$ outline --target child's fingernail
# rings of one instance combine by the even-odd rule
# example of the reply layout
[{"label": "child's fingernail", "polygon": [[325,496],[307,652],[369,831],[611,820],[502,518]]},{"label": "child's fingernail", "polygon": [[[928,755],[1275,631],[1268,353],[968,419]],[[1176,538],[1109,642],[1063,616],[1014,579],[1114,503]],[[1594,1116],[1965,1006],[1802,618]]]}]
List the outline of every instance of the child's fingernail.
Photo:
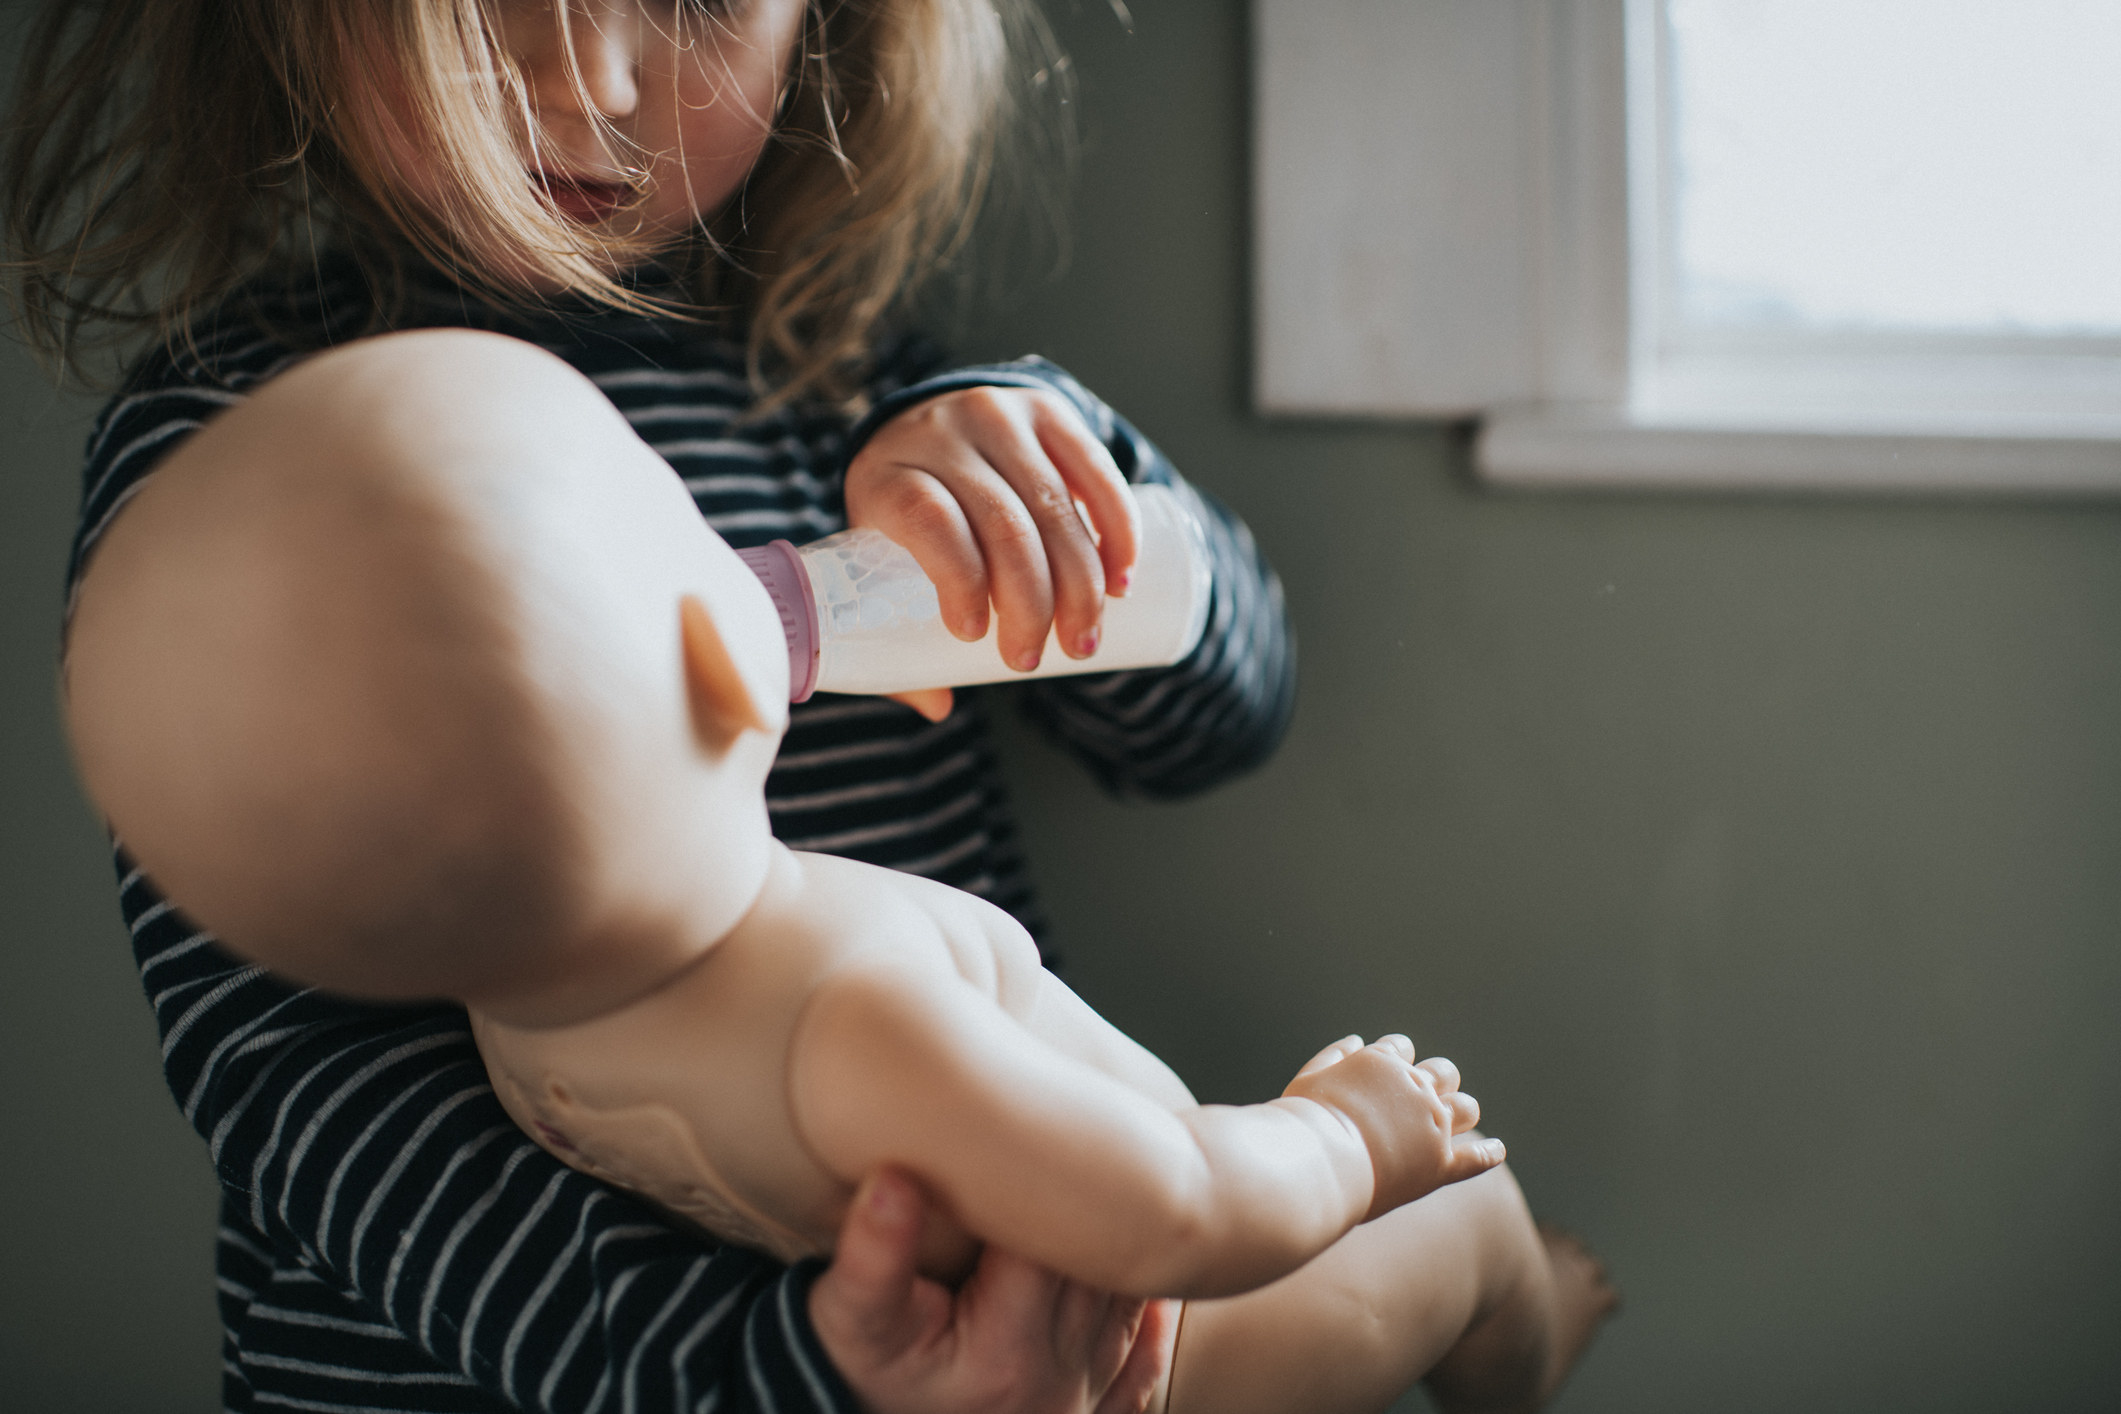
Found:
[{"label": "child's fingernail", "polygon": [[1016,660],[1016,665],[1019,670],[1026,672],[1034,671],[1038,666],[1041,660],[1040,650],[1032,649],[1019,654]]},{"label": "child's fingernail", "polygon": [[1094,654],[1100,641],[1100,631],[1093,628],[1080,635],[1076,643],[1076,655],[1081,658],[1088,658]]},{"label": "child's fingernail", "polygon": [[1123,597],[1131,586],[1132,575],[1131,571],[1122,571],[1112,578],[1108,586],[1108,594],[1112,597]]}]

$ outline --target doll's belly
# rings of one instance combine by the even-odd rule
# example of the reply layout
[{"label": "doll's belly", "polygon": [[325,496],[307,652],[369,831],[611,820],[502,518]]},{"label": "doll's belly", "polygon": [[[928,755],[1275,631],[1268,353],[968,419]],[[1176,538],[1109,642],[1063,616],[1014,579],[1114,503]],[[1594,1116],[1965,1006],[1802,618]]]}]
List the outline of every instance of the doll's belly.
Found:
[{"label": "doll's belly", "polygon": [[[823,1174],[799,1176],[776,1193],[748,1192],[713,1163],[685,1115],[674,1106],[648,1101],[609,1109],[586,1104],[564,1076],[509,1054],[512,1048],[487,1033],[481,1051],[503,1108],[540,1146],[572,1168],[645,1198],[667,1213],[723,1241],[759,1250],[788,1263],[831,1252],[853,1190]],[[922,1275],[955,1286],[971,1274],[982,1247],[929,1193],[916,1260]]]},{"label": "doll's belly", "polygon": [[789,1262],[830,1251],[851,1191],[798,1151],[778,1163],[760,1162],[758,1135],[752,1132],[743,1172],[716,1160],[718,1149],[697,1111],[705,1097],[693,1092],[680,1104],[657,1098],[652,1075],[611,1074],[608,1067],[584,1056],[542,1056],[535,1036],[477,1023],[473,1025],[490,1078],[505,1109],[524,1132],[568,1166],[643,1197],[669,1213],[721,1239],[758,1250]]}]

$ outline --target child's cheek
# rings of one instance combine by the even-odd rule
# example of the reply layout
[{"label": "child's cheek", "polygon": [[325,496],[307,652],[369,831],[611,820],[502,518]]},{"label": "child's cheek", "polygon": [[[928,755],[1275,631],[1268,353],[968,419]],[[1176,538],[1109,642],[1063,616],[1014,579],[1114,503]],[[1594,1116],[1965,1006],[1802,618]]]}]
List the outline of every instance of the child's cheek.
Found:
[{"label": "child's cheek", "polygon": [[[659,152],[659,162],[674,159],[681,170],[680,180],[658,179],[655,206],[662,205],[661,193],[672,192],[684,203],[683,217],[688,221],[710,215],[740,186],[762,153],[772,130],[773,114],[794,49],[804,11],[801,0],[758,0],[745,10],[740,33],[723,36],[719,43],[696,43],[668,54],[669,70],[662,76],[675,100],[661,107],[676,118],[671,143],[643,142]],[[644,103],[643,121],[655,122],[656,110]]]},{"label": "child's cheek", "polygon": [[[357,56],[347,66],[338,102],[332,104],[333,137],[349,156],[364,186],[385,206],[436,216],[450,209],[452,188],[462,185],[450,180],[448,143],[442,133],[429,130],[417,115],[433,112],[435,106],[422,100],[392,49],[378,36],[350,41]],[[520,170],[520,134],[496,135],[504,146],[486,157],[504,160],[512,171]]]}]

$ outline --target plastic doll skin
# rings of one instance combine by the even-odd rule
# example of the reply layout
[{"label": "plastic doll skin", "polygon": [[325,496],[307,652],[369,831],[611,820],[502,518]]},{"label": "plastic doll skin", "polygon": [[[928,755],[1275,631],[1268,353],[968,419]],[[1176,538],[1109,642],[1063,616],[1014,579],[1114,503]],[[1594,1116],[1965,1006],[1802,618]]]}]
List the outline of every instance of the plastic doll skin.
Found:
[{"label": "plastic doll skin", "polygon": [[[376,338],[313,358],[197,433],[146,486],[100,545],[72,618],[67,711],[84,780],[136,857],[230,947],[292,978],[362,996],[463,1000],[503,1104],[554,1154],[725,1235],[790,1257],[829,1249],[863,1176],[886,1166],[912,1173],[950,1218],[923,1231],[923,1267],[962,1272],[981,1239],[1107,1291],[1192,1298],[1161,1409],[1376,1411],[1427,1370],[1449,1406],[1530,1407],[1550,1390],[1611,1300],[1593,1264],[1540,1242],[1449,1061],[1416,1059],[1405,1037],[1335,1042],[1267,1105],[1199,1106],[1174,1074],[1044,971],[1020,926],[994,906],[926,879],[783,847],[770,836],[761,788],[786,723],[786,651],[764,590],[695,512],[682,486],[592,386],[548,354],[489,334],[441,331]],[[160,685],[152,705],[127,693],[138,680]]]}]

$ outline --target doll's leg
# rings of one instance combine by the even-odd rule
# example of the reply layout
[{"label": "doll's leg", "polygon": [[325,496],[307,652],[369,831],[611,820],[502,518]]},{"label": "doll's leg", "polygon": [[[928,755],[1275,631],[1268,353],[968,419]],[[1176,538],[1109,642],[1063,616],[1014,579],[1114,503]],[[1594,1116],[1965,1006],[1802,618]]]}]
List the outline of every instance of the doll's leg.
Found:
[{"label": "doll's leg", "polygon": [[1501,1169],[1438,1191],[1355,1230],[1304,1268],[1269,1286],[1236,1298],[1187,1304],[1170,1383],[1169,1414],[1377,1414],[1425,1375],[1442,1409],[1455,1412],[1531,1410],[1551,1395],[1616,1299],[1596,1262],[1568,1239],[1546,1237],[1535,1227],[1512,1175]]}]

